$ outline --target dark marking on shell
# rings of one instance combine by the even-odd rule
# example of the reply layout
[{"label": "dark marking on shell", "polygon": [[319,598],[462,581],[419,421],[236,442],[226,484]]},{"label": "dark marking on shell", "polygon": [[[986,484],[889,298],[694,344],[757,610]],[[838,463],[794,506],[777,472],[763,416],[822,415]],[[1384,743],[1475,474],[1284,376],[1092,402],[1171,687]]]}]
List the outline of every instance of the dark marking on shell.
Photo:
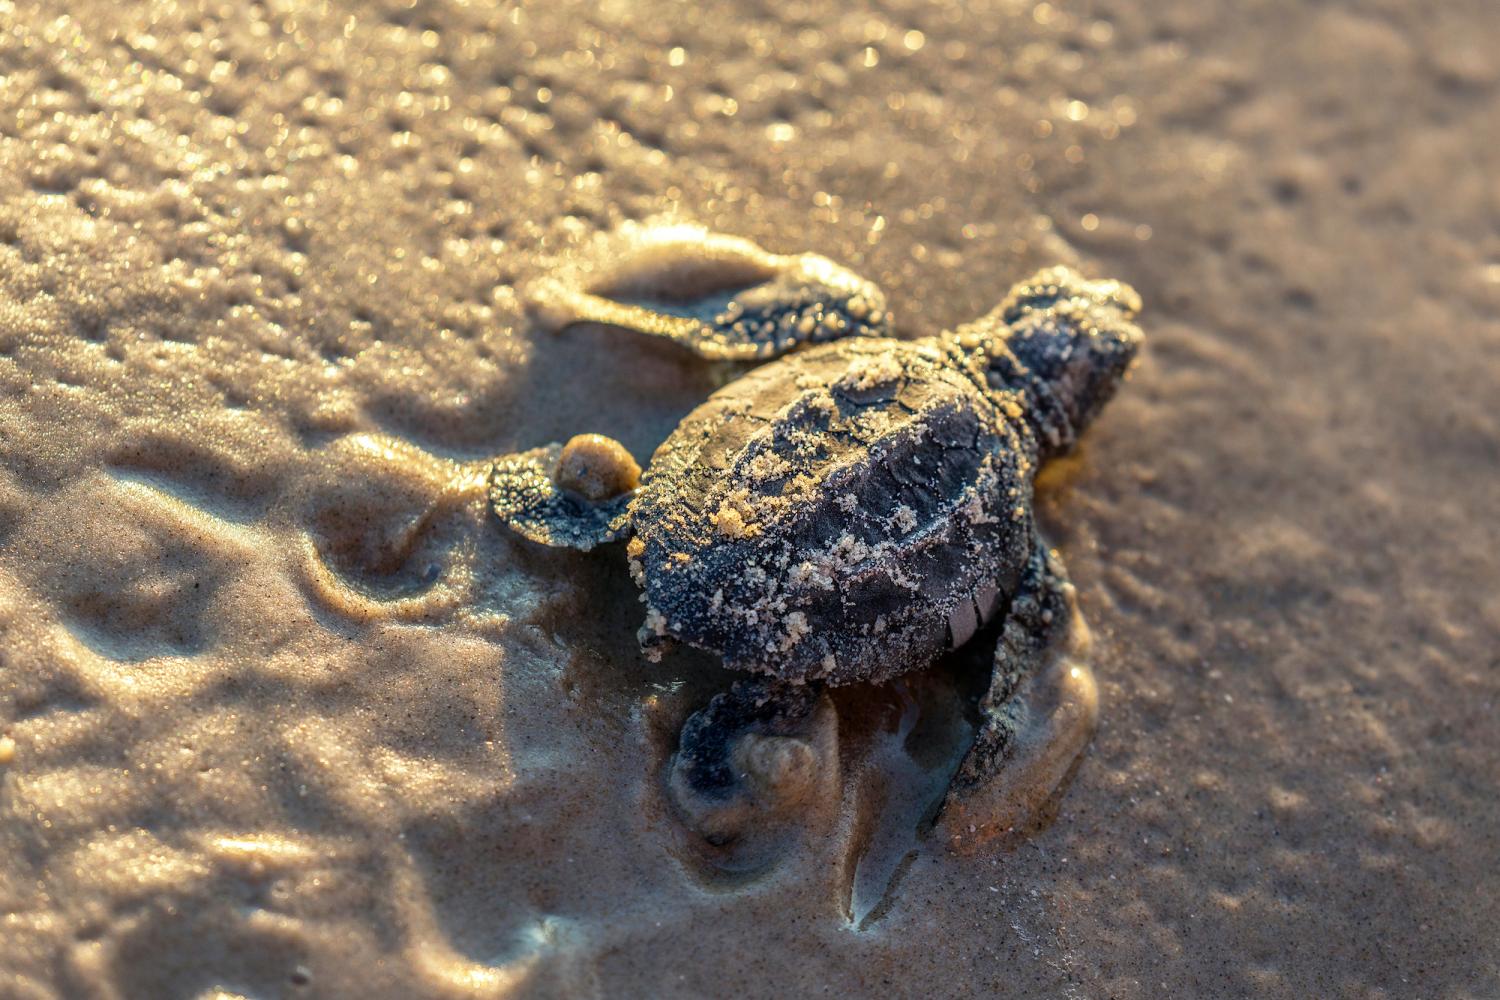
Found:
[{"label": "dark marking on shell", "polygon": [[650,609],[647,628],[723,654],[727,666],[792,679],[841,683],[888,678],[925,664],[948,647],[951,616],[974,615],[973,594],[984,586],[1010,590],[1031,548],[1030,477],[1034,450],[1026,423],[1006,417],[976,372],[941,341],[850,340],[816,348],[758,369],[721,390],[685,419],[654,456],[631,513],[637,536],[631,554]]}]

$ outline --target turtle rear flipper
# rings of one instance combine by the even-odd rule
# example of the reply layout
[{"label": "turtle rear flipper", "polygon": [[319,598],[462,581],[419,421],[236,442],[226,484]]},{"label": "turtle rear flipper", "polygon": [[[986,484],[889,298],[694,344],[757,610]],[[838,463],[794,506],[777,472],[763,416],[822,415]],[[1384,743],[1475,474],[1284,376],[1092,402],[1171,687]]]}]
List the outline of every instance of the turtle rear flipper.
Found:
[{"label": "turtle rear flipper", "polygon": [[765,868],[786,848],[788,840],[820,825],[815,816],[830,824],[838,802],[840,775],[836,712],[820,685],[796,685],[760,677],[739,681],[685,721],[667,776],[667,796],[679,821],[698,838],[697,855],[719,870],[747,872]]},{"label": "turtle rear flipper", "polygon": [[597,434],[572,438],[567,445],[554,444],[497,458],[489,479],[489,500],[499,520],[527,539],[551,546],[584,550],[625,537],[629,532],[629,509],[640,470],[619,444]]},{"label": "turtle rear flipper", "polygon": [[1061,792],[1091,739],[1097,722],[1099,691],[1085,659],[1089,644],[1088,631],[1077,611],[1074,593],[1060,559],[1037,537],[1031,560],[1012,603],[995,652],[990,687],[980,704],[981,722],[973,744],[961,763],[941,807],[940,819],[952,847],[965,851],[995,840],[1011,840],[1046,822],[1049,804]]},{"label": "turtle rear flipper", "polygon": [[814,343],[854,336],[888,336],[890,324],[883,294],[873,283],[815,253],[787,256],[772,254],[746,239],[709,233],[695,227],[673,226],[629,231],[624,250],[603,272],[584,282],[556,276],[533,285],[526,295],[533,318],[556,331],[578,323],[597,323],[668,339],[709,360],[750,361],[774,358],[803,343]]}]

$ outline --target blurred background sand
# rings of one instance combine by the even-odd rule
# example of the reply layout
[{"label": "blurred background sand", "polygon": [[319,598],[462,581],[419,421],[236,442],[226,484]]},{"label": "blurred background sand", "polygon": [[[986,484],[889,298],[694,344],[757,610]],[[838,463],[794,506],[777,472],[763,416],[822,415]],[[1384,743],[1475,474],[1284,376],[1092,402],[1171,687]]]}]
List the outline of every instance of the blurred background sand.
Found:
[{"label": "blurred background sand", "polygon": [[[1448,3],[831,3],[99,2],[0,3],[0,996],[661,996],[1492,997],[1500,995],[1500,727],[1500,58],[1500,9],[1486,0]],[[1019,847],[962,859],[925,844],[874,924],[853,928],[839,911],[848,876],[813,843],[745,886],[706,884],[682,857],[658,785],[677,722],[723,680],[701,659],[646,665],[633,645],[640,610],[617,553],[547,553],[501,532],[475,497],[484,457],[593,429],[615,434],[641,458],[725,375],[617,332],[534,333],[514,289],[621,221],[665,217],[747,236],[778,252],[821,251],[882,283],[905,335],[928,334],[987,310],[1015,279],[1058,259],[1133,282],[1147,302],[1148,357],[1081,449],[1043,481],[1042,517],[1077,581],[1105,697],[1101,731],[1051,827]]]}]

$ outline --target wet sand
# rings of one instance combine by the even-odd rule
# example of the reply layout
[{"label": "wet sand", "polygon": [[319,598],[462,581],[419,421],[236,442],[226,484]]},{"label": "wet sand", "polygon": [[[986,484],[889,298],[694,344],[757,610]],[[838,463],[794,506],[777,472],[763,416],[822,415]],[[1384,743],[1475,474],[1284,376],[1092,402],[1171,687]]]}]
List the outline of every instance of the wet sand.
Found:
[{"label": "wet sand", "polygon": [[[0,996],[838,996],[1500,996],[1500,729],[1500,414],[1500,64],[1493,4],[1040,5],[644,4],[103,4],[0,4],[0,892]],[[893,866],[895,889],[852,921],[849,847],[920,811],[889,752],[909,691],[841,694],[852,774],[877,783],[809,814],[809,833],[759,878],[704,879],[661,799],[662,769],[681,719],[727,681],[705,656],[647,664],[633,642],[641,611],[618,551],[557,554],[507,536],[482,507],[485,458],[594,430],[617,436],[641,460],[728,372],[614,331],[533,329],[517,291],[624,221],[666,218],[747,237],[778,253],[822,252],[882,284],[903,335],[926,335],[978,315],[1035,267],[1062,261],[1134,284],[1146,302],[1147,356],[1076,454],[1043,477],[1040,516],[1076,581],[1101,687],[1101,728],[1049,827],[1020,844],[964,856],[930,840]]]}]

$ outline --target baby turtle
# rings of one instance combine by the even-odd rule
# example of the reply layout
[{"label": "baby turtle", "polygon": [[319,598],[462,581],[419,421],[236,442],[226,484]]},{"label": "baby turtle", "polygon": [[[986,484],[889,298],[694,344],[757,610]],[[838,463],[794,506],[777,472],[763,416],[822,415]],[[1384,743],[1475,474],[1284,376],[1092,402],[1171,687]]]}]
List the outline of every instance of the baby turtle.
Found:
[{"label": "baby turtle", "polygon": [[[786,355],[727,384],[686,417],[657,450],[635,486],[635,465],[623,448],[595,435],[498,459],[491,478],[490,500],[500,520],[533,542],[583,549],[626,538],[630,570],[647,606],[640,644],[653,660],[674,640],[720,654],[727,667],[758,676],[717,697],[685,723],[669,784],[681,812],[710,840],[732,836],[709,820],[716,807],[774,793],[786,776],[746,766],[742,738],[784,740],[812,715],[821,686],[884,681],[932,663],[997,615],[1006,616],[978,732],[947,793],[945,805],[973,794],[998,765],[1015,724],[1006,699],[1046,656],[1071,610],[1071,590],[1059,559],[1038,536],[1033,513],[1033,479],[1041,461],[1068,451],[1124,378],[1141,342],[1138,294],[1118,281],[1089,281],[1066,267],[1047,268],[1015,286],[992,313],[948,333],[916,340],[894,340],[883,294],[873,284],[820,256],[774,256],[745,241],[702,234],[649,250],[649,266],[626,264],[608,280],[580,289],[556,284],[542,292],[538,312],[553,327],[589,321],[668,338],[709,359],[764,359]],[[702,272],[684,291],[646,280],[682,260],[715,260],[728,288],[705,289]],[[805,753],[770,755],[799,773],[809,766]],[[577,484],[617,483],[613,495]]]}]

